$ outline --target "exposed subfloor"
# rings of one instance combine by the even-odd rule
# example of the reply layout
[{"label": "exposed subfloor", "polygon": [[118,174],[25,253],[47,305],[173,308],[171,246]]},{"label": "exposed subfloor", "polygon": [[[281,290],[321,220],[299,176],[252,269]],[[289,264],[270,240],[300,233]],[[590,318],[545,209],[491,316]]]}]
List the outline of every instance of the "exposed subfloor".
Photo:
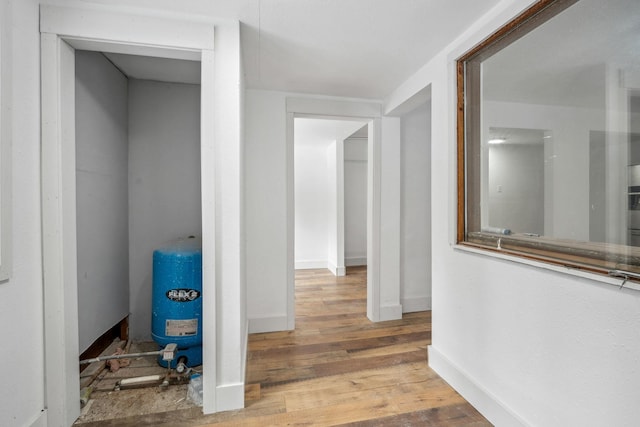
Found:
[{"label": "exposed subfloor", "polygon": [[[122,367],[115,372],[103,371],[93,384],[94,389],[87,404],[82,410],[80,416],[74,425],[80,425],[91,422],[115,419],[192,408],[196,406],[187,399],[187,384],[171,385],[165,389],[155,386],[133,389],[114,391],[117,382],[122,379],[158,374],[163,375],[168,370],[157,364],[156,357],[143,357],[131,358],[129,366]],[[136,353],[154,351],[158,349],[157,344],[153,342],[132,342],[128,353]]]}]

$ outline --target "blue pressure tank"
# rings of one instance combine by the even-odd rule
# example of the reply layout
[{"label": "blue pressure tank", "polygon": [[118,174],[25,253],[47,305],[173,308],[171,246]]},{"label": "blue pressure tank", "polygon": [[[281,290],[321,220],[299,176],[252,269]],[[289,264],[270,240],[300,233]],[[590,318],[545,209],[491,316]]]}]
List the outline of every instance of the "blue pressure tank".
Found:
[{"label": "blue pressure tank", "polygon": [[[168,343],[174,343],[178,345],[177,357],[170,364],[174,369],[179,361],[190,367],[202,365],[202,260],[201,239],[191,237],[171,244],[164,248],[155,250],[153,254],[152,315],[152,338],[163,349]],[[162,366],[167,367],[167,362],[158,357],[158,363]]]}]

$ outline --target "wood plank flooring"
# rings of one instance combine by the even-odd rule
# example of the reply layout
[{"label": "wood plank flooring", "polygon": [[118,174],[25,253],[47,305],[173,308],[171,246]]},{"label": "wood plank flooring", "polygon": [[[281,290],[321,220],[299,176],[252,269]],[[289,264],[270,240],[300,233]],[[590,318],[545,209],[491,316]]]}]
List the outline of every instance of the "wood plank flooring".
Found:
[{"label": "wood plank flooring", "polygon": [[296,272],[296,330],[250,335],[247,364],[246,409],[203,416],[199,407],[87,424],[83,427],[130,426],[161,426],[182,427],[207,426],[491,426],[489,422],[427,366],[427,347],[431,338],[431,312],[405,314],[402,320],[373,323],[366,318],[366,267],[349,268],[346,277],[335,278],[328,270],[301,270]]}]

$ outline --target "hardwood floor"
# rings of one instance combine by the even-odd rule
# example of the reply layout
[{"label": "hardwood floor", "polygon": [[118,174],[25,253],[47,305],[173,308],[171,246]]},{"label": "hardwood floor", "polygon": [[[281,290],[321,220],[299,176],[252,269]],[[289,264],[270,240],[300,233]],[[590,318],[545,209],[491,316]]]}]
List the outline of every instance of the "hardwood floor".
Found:
[{"label": "hardwood floor", "polygon": [[95,423],[82,424],[86,427],[130,426],[358,426],[491,426],[489,422],[427,366],[427,347],[431,338],[431,312],[405,314],[402,320],[373,323],[366,318],[366,267],[349,268],[346,277],[335,278],[328,270],[302,270],[296,272],[296,330],[250,335],[247,366],[246,409],[203,416],[198,408],[189,409]]}]

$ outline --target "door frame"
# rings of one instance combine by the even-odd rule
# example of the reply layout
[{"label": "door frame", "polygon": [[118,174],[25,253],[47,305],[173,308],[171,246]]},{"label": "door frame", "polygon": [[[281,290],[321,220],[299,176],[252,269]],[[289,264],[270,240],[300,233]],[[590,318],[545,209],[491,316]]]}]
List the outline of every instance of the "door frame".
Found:
[{"label": "door frame", "polygon": [[216,412],[216,365],[215,206],[214,123],[211,119],[214,115],[214,27],[211,23],[180,21],[164,17],[138,15],[101,8],[85,9],[40,5],[41,56],[41,171],[44,317],[45,401],[47,425],[71,425],[80,414],[78,354],[78,338],[75,149],[75,49],[201,61],[201,145],[202,219],[203,261],[203,367],[209,367],[203,377],[205,413]]},{"label": "door frame", "polygon": [[356,101],[338,101],[326,99],[306,98],[286,98],[286,105],[287,209],[287,326],[289,330],[295,329],[295,204],[294,195],[295,191],[294,180],[294,120],[299,117],[344,120],[355,120],[368,122],[367,206],[367,317],[372,321],[387,320],[385,310],[381,305],[380,290],[381,220],[381,146],[382,142],[381,127],[381,104],[376,102]]}]

